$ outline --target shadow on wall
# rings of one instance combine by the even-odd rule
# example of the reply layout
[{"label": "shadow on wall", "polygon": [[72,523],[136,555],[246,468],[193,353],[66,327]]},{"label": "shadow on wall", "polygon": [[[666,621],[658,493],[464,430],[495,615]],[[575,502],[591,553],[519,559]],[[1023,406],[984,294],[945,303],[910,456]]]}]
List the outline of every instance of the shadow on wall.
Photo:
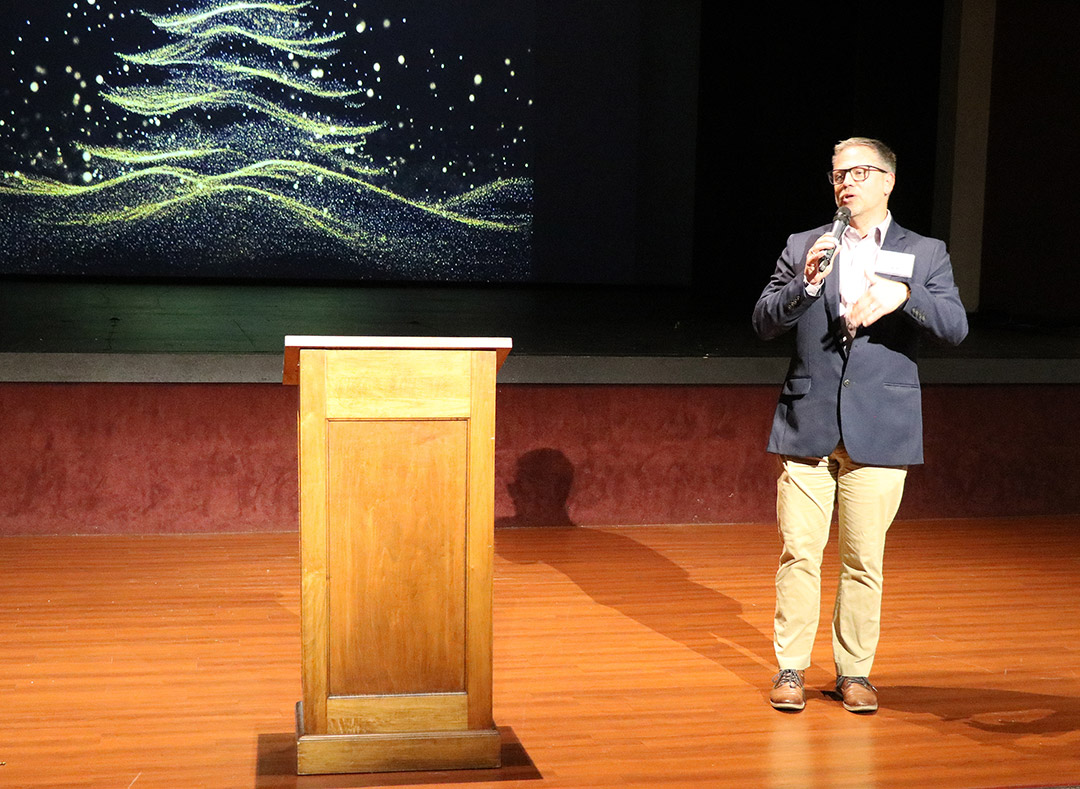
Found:
[{"label": "shadow on wall", "polygon": [[496,519],[495,527],[555,526],[562,527],[575,525],[568,512],[568,500],[574,480],[574,468],[569,459],[558,449],[542,448],[527,452],[517,459],[514,479],[506,485],[515,510],[513,515]]}]

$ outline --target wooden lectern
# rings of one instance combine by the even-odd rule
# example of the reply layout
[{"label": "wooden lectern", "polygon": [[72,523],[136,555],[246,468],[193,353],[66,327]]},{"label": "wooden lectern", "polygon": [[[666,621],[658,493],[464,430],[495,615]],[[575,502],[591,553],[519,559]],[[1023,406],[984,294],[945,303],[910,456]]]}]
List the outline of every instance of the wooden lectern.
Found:
[{"label": "wooden lectern", "polygon": [[500,760],[500,737],[492,718],[492,603],[495,376],[512,345],[509,339],[287,336],[283,383],[299,385],[302,700],[297,706],[297,773],[312,774],[497,767]]}]

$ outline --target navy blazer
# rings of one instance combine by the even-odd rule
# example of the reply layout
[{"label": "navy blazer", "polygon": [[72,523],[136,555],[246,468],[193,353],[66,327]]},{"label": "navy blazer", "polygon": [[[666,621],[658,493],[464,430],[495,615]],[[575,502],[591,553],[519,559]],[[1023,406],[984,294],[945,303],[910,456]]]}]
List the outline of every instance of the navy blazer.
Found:
[{"label": "navy blazer", "polygon": [[842,441],[852,460],[863,465],[902,466],[923,462],[921,393],[917,362],[919,341],[924,333],[956,346],[968,332],[967,316],[955,285],[950,260],[944,243],[901,228],[893,219],[881,250],[914,254],[911,276],[881,274],[909,285],[911,297],[900,309],[859,330],[849,349],[843,341],[843,320],[839,314],[839,279],[837,271],[830,272],[817,296],[808,295],[802,274],[808,250],[829,225],[790,236],[770,280],[758,300],[753,313],[753,327],[761,339],[772,339],[794,329],[795,347],[774,417],[768,452],[803,457],[825,457]]}]

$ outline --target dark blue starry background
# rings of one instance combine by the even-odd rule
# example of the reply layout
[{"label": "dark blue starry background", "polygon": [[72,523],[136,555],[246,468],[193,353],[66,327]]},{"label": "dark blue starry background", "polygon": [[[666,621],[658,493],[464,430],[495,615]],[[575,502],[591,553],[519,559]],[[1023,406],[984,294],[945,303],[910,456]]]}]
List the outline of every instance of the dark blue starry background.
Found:
[{"label": "dark blue starry background", "polygon": [[[444,3],[387,1],[237,2],[230,0],[73,0],[65,3],[16,1],[0,40],[0,202],[5,218],[0,237],[0,272],[57,275],[331,278],[456,281],[519,281],[531,278],[535,14],[532,0]],[[199,45],[170,60],[159,53],[179,42]]]}]

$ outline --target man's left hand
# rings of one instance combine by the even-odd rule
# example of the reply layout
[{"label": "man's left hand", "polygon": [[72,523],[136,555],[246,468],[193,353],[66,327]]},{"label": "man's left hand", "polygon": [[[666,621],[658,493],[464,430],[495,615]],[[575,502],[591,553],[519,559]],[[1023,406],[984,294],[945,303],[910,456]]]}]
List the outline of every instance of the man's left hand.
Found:
[{"label": "man's left hand", "polygon": [[868,271],[866,275],[870,285],[860,298],[856,301],[847,317],[850,324],[855,327],[871,325],[885,315],[890,314],[900,308],[910,298],[910,288],[904,283],[884,278]]}]

